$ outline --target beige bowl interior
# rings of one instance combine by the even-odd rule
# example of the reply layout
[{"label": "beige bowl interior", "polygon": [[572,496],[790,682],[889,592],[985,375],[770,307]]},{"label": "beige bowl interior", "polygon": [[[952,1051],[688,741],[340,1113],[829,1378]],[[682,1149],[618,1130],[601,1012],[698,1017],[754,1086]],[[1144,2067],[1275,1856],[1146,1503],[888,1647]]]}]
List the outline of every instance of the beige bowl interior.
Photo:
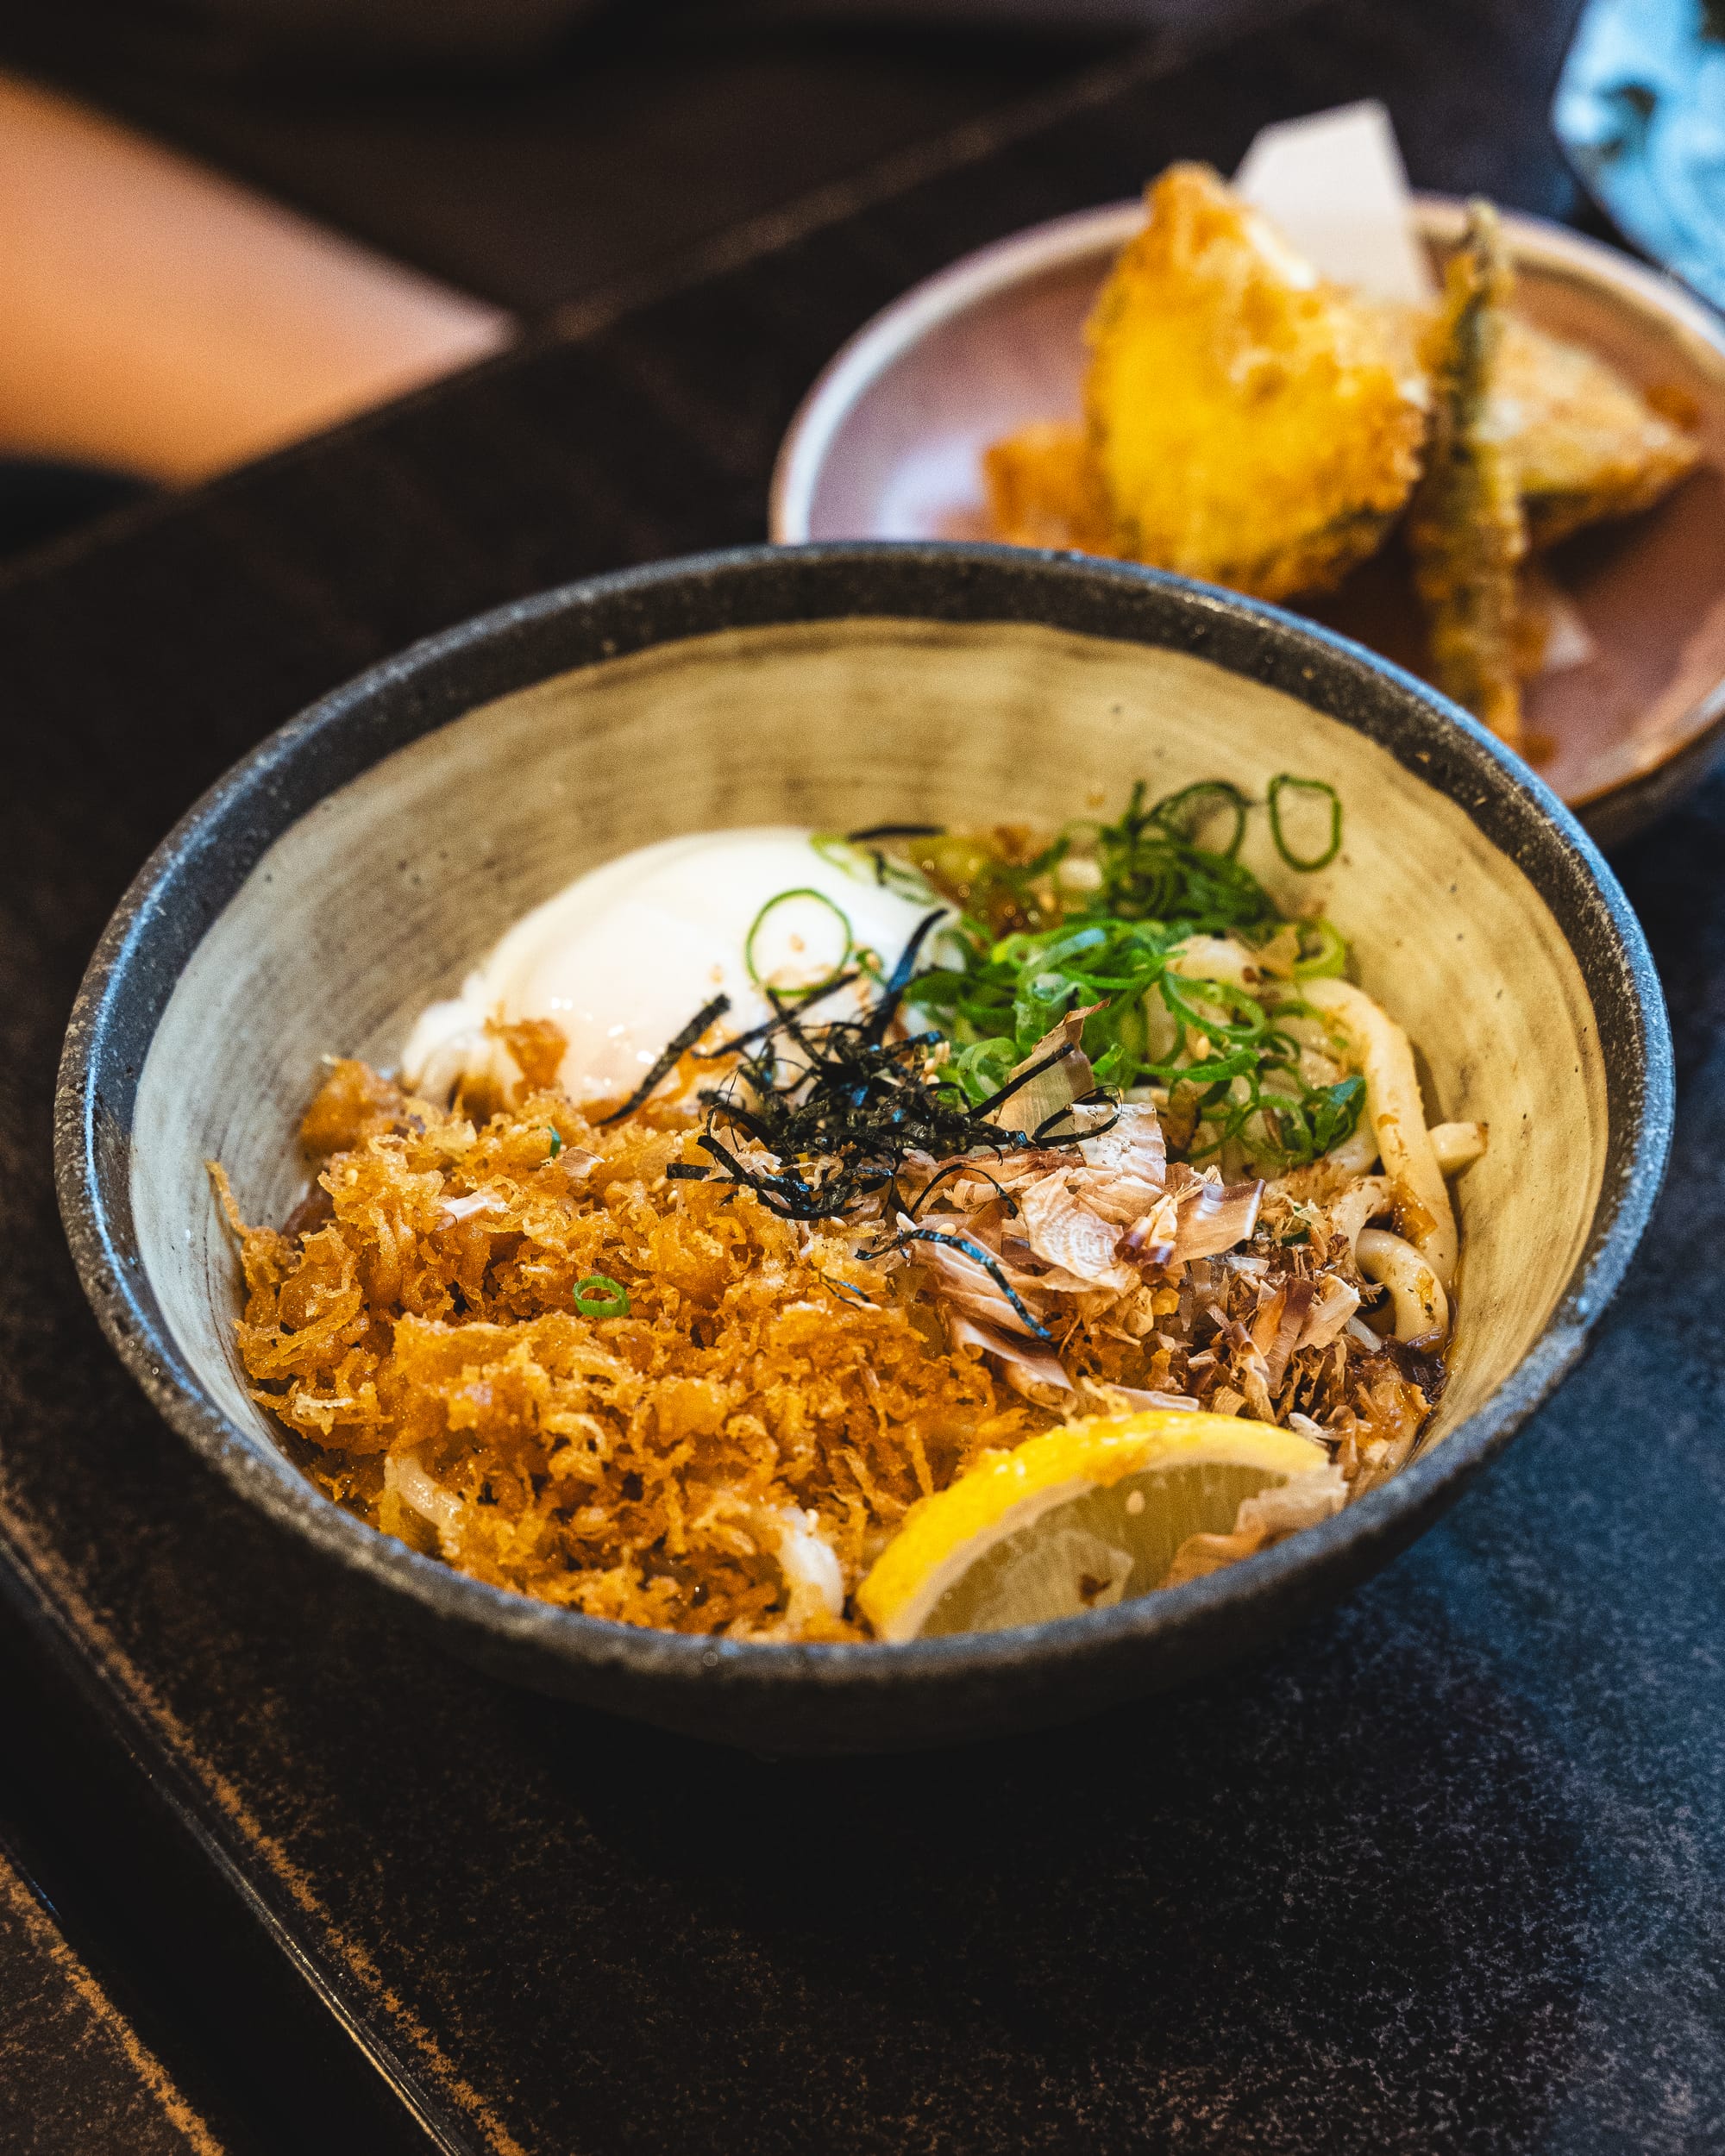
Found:
[{"label": "beige bowl interior", "polygon": [[139,1244],[154,1294],[182,1351],[229,1418],[269,1434],[233,1351],[238,1270],[202,1163],[222,1161],[249,1219],[279,1219],[304,1187],[293,1132],[324,1054],[355,1054],[391,1065],[419,1007],[445,993],[514,918],[585,870],[631,848],[687,830],[787,821],[844,830],[884,820],[1057,823],[1119,804],[1138,776],[1157,793],[1220,774],[1257,793],[1283,770],[1332,781],[1346,805],[1345,849],[1329,870],[1305,878],[1282,868],[1261,830],[1247,843],[1250,862],[1290,905],[1322,907],[1353,942],[1360,981],[1410,1030],[1429,1074],[1431,1117],[1487,1121],[1490,1150],[1461,1180],[1461,1322],[1438,1431],[1454,1428],[1508,1376],[1540,1332],[1579,1257],[1602,1184],[1608,1117],[1596,1025],[1579,969],[1548,909],[1522,874],[1451,803],[1357,732],[1286,696],[1187,655],[1033,628],[861,619],[712,634],[565,675],[489,704],[393,755],[326,799],[272,848],[198,945],[156,1031],[136,1097],[131,1193]]}]

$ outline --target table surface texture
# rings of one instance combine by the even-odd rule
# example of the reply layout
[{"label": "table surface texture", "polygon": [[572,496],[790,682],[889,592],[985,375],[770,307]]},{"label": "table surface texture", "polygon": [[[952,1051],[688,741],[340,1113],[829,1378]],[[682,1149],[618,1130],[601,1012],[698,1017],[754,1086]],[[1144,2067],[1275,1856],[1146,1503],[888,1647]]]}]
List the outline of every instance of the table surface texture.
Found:
[{"label": "table surface texture", "polygon": [[[501,1689],[398,1627],[354,1589],[251,1514],[154,1417],[103,1344],[73,1276],[53,1206],[47,1129],[64,1020],[85,962],[109,912],[151,845],[210,780],[317,693],[437,627],[519,594],[622,564],[761,537],[775,444],[801,393],[837,344],[908,284],[975,244],[1132,190],[1171,157],[1202,154],[1226,169],[1268,117],[1382,93],[1395,112],[1414,180],[1550,214],[1573,210],[1575,192],[1545,131],[1544,110],[1572,11],[1438,0],[1417,10],[1329,0],[1170,70],[1166,58],[1116,61],[1023,120],[979,127],[893,185],[870,187],[666,270],[630,293],[579,302],[532,345],[471,375],[198,493],[131,511],[0,581],[6,782],[0,787],[0,1576],[8,1624],[110,1746],[319,2021],[377,2079],[405,2138],[451,2151],[1019,2152],[1141,2147],[1285,2152],[1701,2150],[1725,2140],[1725,785],[1713,783],[1619,864],[1647,924],[1673,1007],[1681,1113],[1674,1167],[1632,1279],[1587,1363],[1443,1525],[1352,1600],[1249,1667],[1062,1733],[913,1759],[800,1764],[706,1749]],[[251,2128],[258,2147],[311,2145],[267,2115]],[[284,2046],[281,2119],[296,2098]]]}]

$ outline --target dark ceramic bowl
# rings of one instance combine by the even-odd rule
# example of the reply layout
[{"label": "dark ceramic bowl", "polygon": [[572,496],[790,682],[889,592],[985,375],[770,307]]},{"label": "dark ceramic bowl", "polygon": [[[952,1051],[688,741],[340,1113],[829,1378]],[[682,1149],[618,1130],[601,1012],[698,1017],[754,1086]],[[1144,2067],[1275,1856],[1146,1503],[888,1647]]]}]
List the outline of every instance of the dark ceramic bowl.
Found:
[{"label": "dark ceramic bowl", "polygon": [[[1053,1721],[1168,1685],[1267,1640],[1379,1568],[1435,1518],[1570,1369],[1636,1247],[1663,1173],[1672,1107],[1669,1037],[1648,950],[1617,885],[1578,824],[1537,779],[1430,690],[1357,647],[1276,611],[1134,567],[981,547],[852,545],[739,553],[630,572],[524,601],[430,641],[330,696],[267,740],[196,805],[140,873],[93,959],[68,1034],[57,1112],[61,1202],[83,1281],[113,1344],[166,1419],[251,1501],[502,1676],[683,1731],[765,1749],[853,1751],[932,1744]],[[730,1643],[616,1626],[476,1584],[334,1507],[301,1476],[248,1394],[233,1349],[237,1272],[202,1165],[220,1157],[249,1218],[280,1219],[300,1187],[293,1129],[324,1051],[393,1060],[410,1020],[525,909],[599,860],[682,830],[786,820],[842,828],[888,819],[1061,821],[1145,778],[1157,791],[1220,773],[1258,791],[1283,768],[1332,780],[1348,806],[1344,856],[1302,888],[1352,937],[1361,972],[1421,1044],[1436,1113],[1490,1121],[1491,1148],[1458,1185],[1465,1267],[1451,1381],[1429,1444],[1408,1469],[1331,1521],[1215,1577],[1078,1619],[995,1635],[844,1647]]]}]

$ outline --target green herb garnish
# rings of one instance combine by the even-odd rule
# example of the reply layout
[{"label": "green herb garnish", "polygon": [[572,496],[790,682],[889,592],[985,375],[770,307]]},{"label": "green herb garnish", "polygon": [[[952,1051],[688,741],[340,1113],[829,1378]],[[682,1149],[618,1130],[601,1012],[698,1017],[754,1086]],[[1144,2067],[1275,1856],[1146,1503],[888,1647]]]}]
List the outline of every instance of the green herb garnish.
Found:
[{"label": "green herb garnish", "polygon": [[[1272,838],[1281,856],[1289,866],[1302,873],[1312,873],[1329,865],[1340,849],[1342,830],[1342,807],[1335,788],[1325,781],[1295,777],[1284,772],[1271,779],[1267,792],[1267,808]],[[1325,802],[1328,812],[1327,843],[1316,856],[1302,856],[1290,847],[1282,824],[1283,794],[1308,797]]]},{"label": "green herb garnish", "polygon": [[[949,939],[952,961],[917,978],[913,1000],[952,1041],[952,1078],[975,1102],[1068,1011],[1092,1006],[1081,1042],[1099,1083],[1113,1089],[1162,1087],[1173,1097],[1171,1148],[1189,1160],[1209,1159],[1233,1141],[1266,1167],[1303,1165],[1339,1144],[1358,1123],[1364,1088],[1357,1077],[1315,1087],[1301,1075],[1299,1044],[1284,1030],[1286,1018],[1312,1015],[1293,995],[1253,994],[1229,981],[1189,977],[1182,950],[1197,937],[1231,937],[1256,950],[1285,937],[1283,968],[1297,981],[1341,974],[1347,945],[1328,921],[1289,922],[1239,855],[1253,803],[1231,782],[1208,780],[1147,805],[1140,783],[1116,822],[1072,825],[1035,862],[999,872],[1019,881],[1023,912],[1049,916],[1047,888],[1032,896],[1022,887],[1086,844],[1095,864],[1096,888],[1063,893],[1053,925],[996,935],[972,904]],[[1341,807],[1333,787],[1283,774],[1270,787],[1270,829],[1283,858],[1302,871],[1327,864],[1340,845]],[[1321,856],[1295,856],[1281,823],[1284,796],[1308,794],[1328,805],[1328,848]],[[988,888],[987,872],[975,871],[972,887]]]},{"label": "green herb garnish", "polygon": [[630,1310],[630,1297],[622,1285],[607,1275],[593,1273],[577,1282],[574,1290],[574,1305],[577,1314],[590,1319],[599,1319],[626,1316]]},{"label": "green herb garnish", "polygon": [[1345,974],[1348,946],[1334,926],[1327,920],[1320,918],[1299,924],[1301,955],[1294,962],[1292,969],[1295,981],[1341,977]]},{"label": "green herb garnish", "polygon": [[831,897],[812,887],[802,887],[777,893],[761,907],[745,937],[743,956],[750,981],[765,990],[769,987],[756,968],[756,941],[770,916],[779,908],[797,899],[811,899],[832,913],[843,931],[844,943],[838,956],[825,975],[812,984],[797,988],[775,988],[773,993],[788,1001],[803,1001],[825,993],[837,983],[855,949],[854,934],[850,918]]},{"label": "green herb garnish", "polygon": [[[775,1015],[703,1056],[733,1066],[723,1085],[705,1090],[706,1170],[674,1166],[668,1173],[693,1180],[709,1173],[750,1190],[774,1213],[804,1222],[843,1217],[873,1198],[903,1215],[898,1175],[913,1153],[938,1163],[1035,1147],[1069,1146],[1101,1133],[1063,1108],[1026,1133],[990,1119],[1011,1094],[1075,1049],[1069,1041],[1031,1064],[1032,1053],[1076,1010],[1086,1012],[1078,1047],[1090,1066],[1085,1104],[1149,1087],[1161,1104],[1170,1154],[1196,1163],[1235,1146],[1264,1172],[1308,1163],[1332,1150],[1356,1129],[1364,1106],[1362,1079],[1310,1084],[1289,1022],[1319,1016],[1299,999],[1298,981],[1341,974],[1347,945],[1327,920],[1291,921],[1239,855],[1255,804],[1236,785],[1205,780],[1148,805],[1140,782],[1115,822],[1073,822],[1031,858],[1013,857],[1013,843],[912,825],[881,825],[815,841],[822,857],[893,888],[944,897],[958,912],[930,911],[891,972],[856,947],[850,918],[825,895],[806,887],[776,894],[758,913],[745,943],[745,965]],[[836,915],[845,941],[833,972],[807,988],[785,991],[760,978],[756,939],[775,909],[794,899],[814,899]],[[1264,805],[1281,858],[1302,872],[1327,865],[1340,848],[1341,803],[1328,783],[1280,774]],[[1206,974],[1201,937],[1225,938],[1261,955],[1270,975],[1261,990]],[[1320,854],[1296,853],[1283,819],[1295,796],[1327,805],[1328,844]],[[814,1023],[810,1006],[862,977],[879,993],[856,1018]],[[716,999],[672,1045],[686,1050],[724,1006]],[[938,1029],[888,1034],[906,1004]],[[944,962],[917,974],[919,950],[938,926]],[[933,1232],[906,1219],[900,1238],[927,1239]]]}]

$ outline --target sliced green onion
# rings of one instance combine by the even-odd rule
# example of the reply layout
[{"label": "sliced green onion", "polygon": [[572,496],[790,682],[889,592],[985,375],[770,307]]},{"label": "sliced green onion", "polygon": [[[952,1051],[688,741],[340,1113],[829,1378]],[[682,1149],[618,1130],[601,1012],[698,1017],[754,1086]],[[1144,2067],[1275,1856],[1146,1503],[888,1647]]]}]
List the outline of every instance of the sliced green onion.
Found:
[{"label": "sliced green onion", "polygon": [[1013,1009],[1015,1037],[1021,1053],[1029,1053],[1063,1014],[1072,1001],[1077,984],[1060,972],[1034,973],[1020,981]]},{"label": "sliced green onion", "polygon": [[843,835],[831,832],[815,832],[810,837],[811,847],[819,858],[846,874],[855,874],[857,862],[857,849],[850,840]]},{"label": "sliced green onion", "polygon": [[562,1141],[557,1130],[551,1126],[545,1126],[549,1138],[549,1156],[552,1161],[557,1158],[562,1148]]},{"label": "sliced green onion", "polygon": [[974,1106],[997,1091],[1019,1057],[1014,1041],[997,1037],[982,1040],[959,1052],[950,1067],[967,1098]]},{"label": "sliced green onion", "polygon": [[596,1273],[586,1276],[576,1283],[573,1292],[575,1313],[590,1319],[624,1316],[630,1312],[630,1298],[622,1285],[609,1276]]},{"label": "sliced green onion", "polygon": [[1355,1074],[1333,1087],[1309,1090],[1306,1102],[1314,1157],[1327,1154],[1354,1133],[1365,1104],[1364,1080]]},{"label": "sliced green onion", "polygon": [[[1033,862],[1007,862],[979,837],[901,836],[919,866],[939,858],[943,887],[975,888],[968,911],[949,924],[941,963],[918,978],[909,1000],[950,1044],[937,1086],[979,1107],[1066,1010],[1088,1009],[1082,1044],[1099,1085],[1124,1090],[1151,1081],[1179,1093],[1184,1115],[1199,1117],[1186,1157],[1198,1160],[1236,1143],[1267,1172],[1320,1158],[1358,1125],[1362,1090],[1345,1079],[1337,1087],[1311,1087],[1300,1071],[1301,1045],[1283,1028],[1294,1017],[1319,1017],[1300,1000],[1299,982],[1344,974],[1348,946],[1328,920],[1289,921],[1240,855],[1255,801],[1228,780],[1198,781],[1153,802],[1140,781],[1117,821],[1073,820]],[[1190,980],[1169,973],[1170,956],[1192,934],[1239,935],[1254,947],[1283,928],[1295,931],[1295,959],[1268,1003],[1227,982]],[[1270,784],[1266,808],[1279,856],[1304,872],[1325,866],[1339,849],[1342,805],[1328,783],[1283,773]],[[1046,897],[1034,881],[1072,849],[1094,857],[1101,881],[1097,890]],[[900,833],[852,833],[850,862],[862,873],[854,842]],[[1164,1007],[1174,1022],[1172,1047],[1157,1021]],[[836,859],[845,844],[828,840],[820,850]],[[865,962],[853,948],[846,964]]]},{"label": "sliced green onion", "polygon": [[1202,1060],[1182,1064],[1172,1058],[1159,1062],[1146,1062],[1144,1067],[1156,1081],[1171,1087],[1183,1082],[1225,1092],[1233,1080],[1256,1073],[1258,1057],[1253,1046],[1243,1046],[1226,1055],[1205,1056]]},{"label": "sliced green onion", "polygon": [[1300,924],[1302,948],[1308,935],[1315,936],[1317,947],[1309,956],[1303,956],[1295,962],[1292,970],[1295,981],[1341,977],[1345,972],[1348,947],[1338,930],[1327,919],[1320,918]]},{"label": "sliced green onion", "polygon": [[1160,799],[1150,812],[1150,819],[1189,846],[1197,847],[1203,826],[1218,809],[1225,809],[1233,818],[1231,835],[1225,845],[1204,849],[1231,861],[1237,854],[1245,830],[1249,801],[1241,790],[1226,780],[1200,780]]},{"label": "sliced green onion", "polygon": [[[1275,905],[1254,874],[1235,857],[1242,840],[1250,803],[1239,789],[1225,780],[1207,780],[1182,789],[1145,809],[1143,782],[1135,784],[1126,812],[1117,823],[1099,827],[1095,845],[1103,882],[1082,909],[1083,914],[1162,924],[1177,922],[1220,933],[1273,918]],[[1226,844],[1220,850],[1201,847],[1195,837],[1220,807],[1233,819]]]},{"label": "sliced green onion", "polygon": [[854,934],[850,919],[836,902],[822,892],[808,887],[800,887],[776,893],[762,906],[750,927],[743,947],[745,968],[753,985],[766,990],[769,986],[758,971],[755,956],[756,942],[767,919],[781,906],[800,899],[810,899],[826,908],[839,922],[844,936],[843,950],[827,974],[821,979],[805,987],[774,990],[789,1000],[805,1000],[824,991],[840,976],[854,948]]},{"label": "sliced green onion", "polygon": [[[1327,867],[1339,851],[1342,832],[1342,807],[1335,788],[1327,781],[1297,777],[1283,772],[1270,780],[1267,795],[1267,805],[1272,837],[1281,857],[1289,867],[1306,874]],[[1327,802],[1329,818],[1328,845],[1318,855],[1305,857],[1295,851],[1289,843],[1282,823],[1282,798],[1284,793],[1316,797]]]},{"label": "sliced green onion", "polygon": [[[878,884],[916,902],[926,905],[939,902],[919,869],[882,851],[879,846],[858,843],[869,834],[847,835],[831,832],[818,832],[811,835],[810,846],[819,857],[856,881]],[[881,827],[876,836],[885,836],[888,827]]]},{"label": "sliced green onion", "polygon": [[[1259,1042],[1266,1032],[1270,1020],[1263,1006],[1243,989],[1230,982],[1189,977],[1165,971],[1157,983],[1165,1006],[1179,1022],[1205,1034],[1213,1043],[1228,1047]],[[1201,1003],[1238,1012],[1241,1022],[1234,1025],[1212,1018],[1198,1006]]]}]

